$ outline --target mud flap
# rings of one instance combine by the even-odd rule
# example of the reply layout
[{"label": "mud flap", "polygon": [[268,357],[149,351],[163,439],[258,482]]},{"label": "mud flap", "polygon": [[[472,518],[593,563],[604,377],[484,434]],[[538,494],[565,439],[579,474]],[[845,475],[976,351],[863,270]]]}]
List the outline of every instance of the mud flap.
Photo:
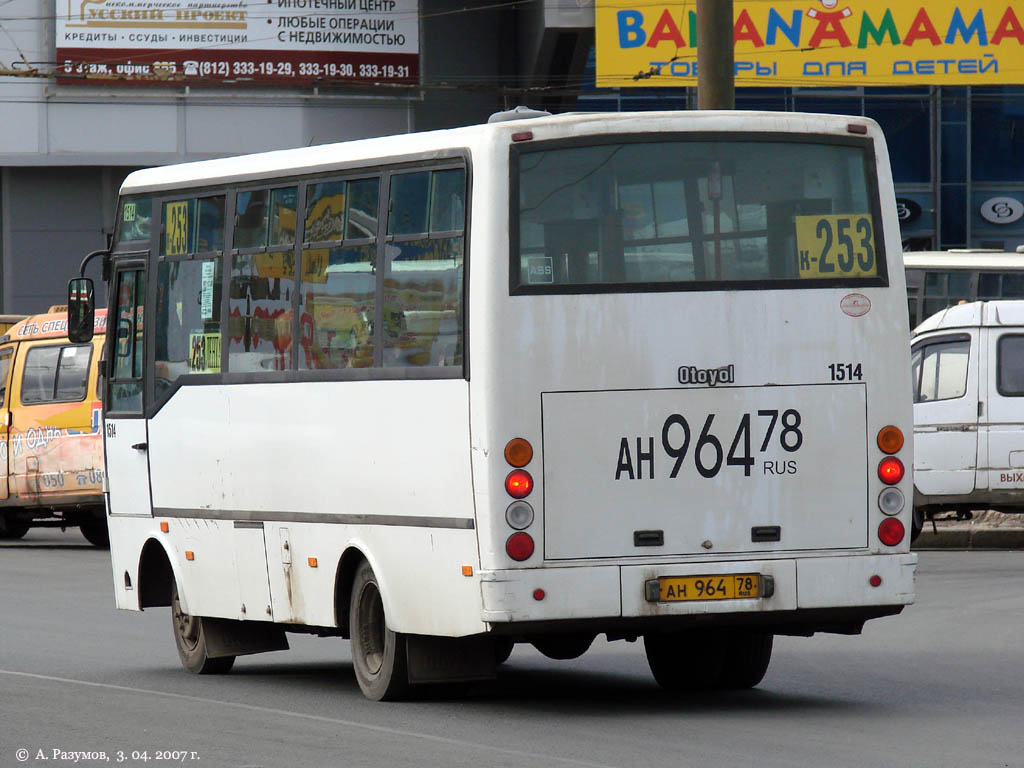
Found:
[{"label": "mud flap", "polygon": [[492,637],[482,635],[456,638],[420,635],[406,635],[408,679],[413,684],[484,680],[494,679],[496,672],[495,650]]},{"label": "mud flap", "polygon": [[203,617],[203,630],[209,658],[245,655],[280,650],[287,650],[289,645],[283,628],[268,622],[249,622]]}]

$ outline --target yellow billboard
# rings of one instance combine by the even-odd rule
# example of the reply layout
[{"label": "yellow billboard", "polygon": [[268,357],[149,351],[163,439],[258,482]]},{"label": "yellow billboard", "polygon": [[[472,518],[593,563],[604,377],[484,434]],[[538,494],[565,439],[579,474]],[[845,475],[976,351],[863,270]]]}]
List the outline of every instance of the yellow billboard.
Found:
[{"label": "yellow billboard", "polygon": [[[734,0],[735,73],[737,87],[976,85],[1024,84],[1024,7],[1019,0],[931,0],[908,3],[895,0]],[[695,86],[697,81],[697,28],[695,0],[673,3],[621,0],[596,0],[597,87],[640,87]]]}]

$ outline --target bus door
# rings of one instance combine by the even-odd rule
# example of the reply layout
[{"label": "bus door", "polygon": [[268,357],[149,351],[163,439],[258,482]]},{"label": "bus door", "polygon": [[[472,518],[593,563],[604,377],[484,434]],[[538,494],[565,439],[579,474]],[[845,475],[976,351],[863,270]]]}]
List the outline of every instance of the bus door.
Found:
[{"label": "bus door", "polygon": [[149,475],[147,424],[143,410],[144,330],[144,311],[146,291],[145,254],[139,254],[139,258],[123,261],[116,265],[111,284],[114,290],[114,308],[108,320],[108,345],[107,349],[108,395],[105,408],[104,437],[110,515],[152,516]]},{"label": "bus door", "polygon": [[14,344],[0,349],[0,472],[2,476],[0,480],[0,500],[6,500],[9,496],[9,459],[10,447],[9,443],[11,419],[11,413],[9,405],[8,390],[15,348]]},{"label": "bus door", "polygon": [[915,436],[914,477],[917,490],[926,495],[946,495],[971,493],[975,488],[975,469],[978,457],[979,329],[973,329],[930,336],[918,341],[912,350],[912,368],[914,380],[914,408]]}]

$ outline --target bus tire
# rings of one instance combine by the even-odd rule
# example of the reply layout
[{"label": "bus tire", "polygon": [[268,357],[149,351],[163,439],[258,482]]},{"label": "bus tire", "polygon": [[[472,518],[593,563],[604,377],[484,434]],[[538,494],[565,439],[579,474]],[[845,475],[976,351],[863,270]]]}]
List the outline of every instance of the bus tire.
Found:
[{"label": "bus tire", "polygon": [[80,524],[80,530],[85,539],[90,543],[95,546],[102,549],[109,549],[110,544],[108,531],[106,521],[102,520],[85,523]]},{"label": "bus tire", "polygon": [[910,540],[912,544],[919,536],[923,530],[924,520],[924,509],[919,507],[914,507],[912,512]]},{"label": "bus tire", "polygon": [[208,657],[202,617],[186,615],[181,608],[176,582],[172,580],[171,589],[171,614],[173,631],[178,652],[183,668],[195,674],[223,674],[228,672],[234,664],[235,656],[228,656],[213,658]]},{"label": "bus tire", "polygon": [[399,700],[407,694],[409,686],[408,680],[405,636],[388,629],[382,598],[376,576],[368,562],[362,561],[356,570],[353,581],[349,612],[350,644],[353,667],[358,684],[366,697],[374,701]]},{"label": "bus tire", "polygon": [[674,692],[684,692],[710,690],[721,686],[725,656],[720,650],[717,635],[705,632],[682,632],[678,633],[652,633],[644,635],[644,646],[650,669],[656,681],[663,689]]},{"label": "bus tire", "polygon": [[539,636],[532,638],[531,642],[537,650],[547,657],[556,660],[569,660],[578,658],[584,654],[592,644],[596,636],[590,633],[577,633],[572,634]]},{"label": "bus tire", "polygon": [[736,631],[724,636],[720,647],[724,652],[720,683],[722,688],[736,690],[752,688],[760,683],[767,671],[771,658],[773,646],[773,637],[772,633],[753,631]]},{"label": "bus tire", "polygon": [[502,664],[508,660],[514,648],[515,642],[510,637],[494,637],[494,655],[496,664]]}]

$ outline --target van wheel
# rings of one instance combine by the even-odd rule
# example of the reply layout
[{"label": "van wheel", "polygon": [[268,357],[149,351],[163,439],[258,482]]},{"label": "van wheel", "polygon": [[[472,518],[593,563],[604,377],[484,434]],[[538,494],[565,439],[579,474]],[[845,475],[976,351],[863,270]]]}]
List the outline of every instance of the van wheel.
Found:
[{"label": "van wheel", "polygon": [[352,588],[349,616],[351,654],[356,679],[365,696],[374,701],[402,699],[410,686],[408,680],[405,636],[388,628],[380,590],[374,573],[369,563],[363,561],[356,570]]},{"label": "van wheel", "polygon": [[916,540],[923,530],[924,518],[924,509],[915,507],[912,513],[910,542],[912,543]]},{"label": "van wheel", "polygon": [[171,608],[172,626],[177,648],[183,667],[194,674],[224,674],[230,670],[235,660],[234,656],[208,658],[202,617],[187,615],[182,610],[176,583],[172,579],[171,594]]},{"label": "van wheel", "polygon": [[85,539],[90,543],[99,548],[104,549],[110,549],[109,536],[106,521],[103,520],[80,524],[80,530]]},{"label": "van wheel", "polygon": [[10,540],[23,538],[27,533],[30,526],[25,523],[21,523],[5,520],[0,516],[0,540]]}]

